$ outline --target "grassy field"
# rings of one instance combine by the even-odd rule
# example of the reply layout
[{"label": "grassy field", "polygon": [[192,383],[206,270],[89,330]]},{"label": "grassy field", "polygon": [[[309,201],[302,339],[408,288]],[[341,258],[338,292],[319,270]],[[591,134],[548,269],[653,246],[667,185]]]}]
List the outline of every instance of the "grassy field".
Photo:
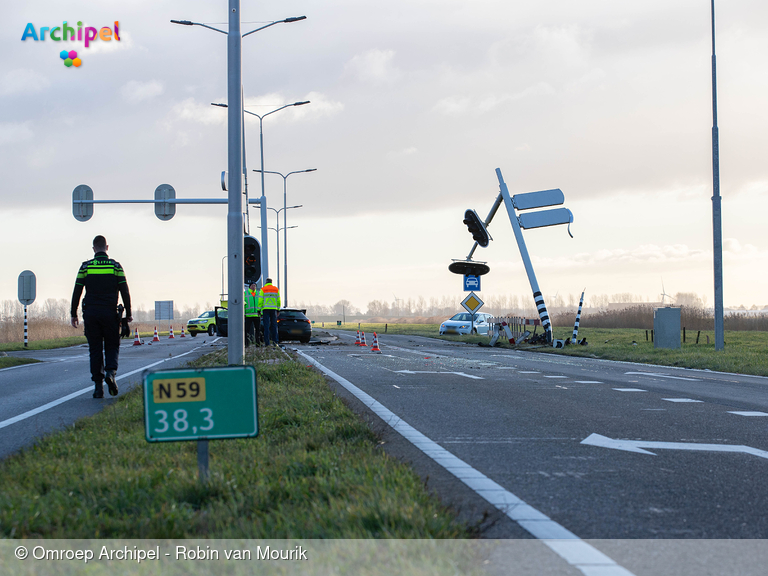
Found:
[{"label": "grassy field", "polygon": [[[726,346],[723,351],[714,351],[714,332],[701,332],[696,344],[697,331],[687,331],[686,340],[678,350],[655,349],[653,343],[646,339],[646,331],[639,329],[612,329],[582,328],[579,332],[579,339],[587,337],[588,346],[572,345],[562,349],[556,349],[546,346],[519,345],[518,349],[550,353],[671,366],[768,376],[768,332],[746,331],[725,331]],[[439,325],[391,324],[386,327],[388,334],[416,335],[469,343],[487,343],[489,338],[485,336],[439,336]],[[384,334],[385,324],[361,324],[369,344],[373,331]],[[554,338],[565,339],[571,335],[572,330],[555,329]],[[332,329],[357,330],[357,324],[340,327],[325,326]],[[500,348],[514,348],[500,338]],[[709,335],[710,344],[705,343]]]},{"label": "grassy field", "polygon": [[[454,515],[425,490],[419,476],[381,451],[376,435],[332,393],[323,377],[299,361],[288,361],[282,352],[249,349],[245,361],[257,365],[260,421],[259,438],[210,442],[210,481],[204,485],[197,479],[196,442],[150,444],[145,441],[142,397],[138,389],[128,393],[98,415],[79,421],[67,430],[48,437],[30,449],[5,459],[0,465],[0,536],[7,538],[287,538],[452,538],[472,536],[471,531],[456,523]],[[226,350],[200,359],[197,365],[226,365]],[[266,365],[267,354],[284,360]]]}]

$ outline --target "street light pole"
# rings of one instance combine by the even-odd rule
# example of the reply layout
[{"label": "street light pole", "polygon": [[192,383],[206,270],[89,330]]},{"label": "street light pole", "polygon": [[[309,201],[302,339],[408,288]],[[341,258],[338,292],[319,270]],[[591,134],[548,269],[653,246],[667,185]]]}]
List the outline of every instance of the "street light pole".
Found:
[{"label": "street light pole", "polygon": [[243,298],[244,268],[242,262],[243,242],[242,191],[242,91],[242,69],[241,48],[242,40],[240,24],[240,0],[229,0],[228,55],[228,102],[234,104],[228,111],[228,210],[227,223],[228,269],[228,307],[229,311],[228,350],[228,364],[242,365],[244,353],[244,311]]},{"label": "street light pole", "polygon": [[[277,272],[277,283],[279,288],[281,285],[279,259],[280,252],[279,245],[279,213],[287,209],[301,208],[304,205],[297,205],[285,208],[277,209],[270,207],[267,209],[274,211],[276,215],[276,228],[268,228],[277,232],[276,236],[277,246],[276,248],[277,252],[277,260],[276,264]],[[292,226],[293,229],[297,226]]]},{"label": "street light pole", "polygon": [[722,245],[722,221],[719,170],[719,134],[717,122],[716,60],[715,49],[715,2],[711,0],[712,52],[712,103],[713,117],[712,140],[713,174],[713,194],[712,198],[713,216],[713,238],[714,284],[715,316],[714,320],[715,338],[715,351],[724,350],[724,319],[723,296]]},{"label": "street light pole", "polygon": [[[228,32],[204,24],[183,20],[171,20],[172,23],[190,26],[198,25],[227,35],[227,57],[228,75],[227,86],[228,102],[234,104],[228,111],[228,171],[229,175],[227,229],[228,271],[228,307],[229,311],[228,364],[242,365],[244,353],[244,304],[243,300],[244,270],[242,258],[243,248],[242,177],[243,115],[242,86],[242,38],[251,34],[279,23],[295,22],[306,18],[305,16],[289,18],[269,23],[245,34],[241,35],[240,0],[228,0]],[[262,190],[262,207],[266,206],[266,201]],[[266,211],[262,211],[262,222],[264,218]]]},{"label": "street light pole", "polygon": [[298,173],[315,171],[318,169],[308,169],[289,172],[288,174],[284,175],[282,173],[274,171],[264,171],[262,166],[262,170],[253,170],[262,173],[262,184],[263,182],[264,174],[267,173],[276,174],[282,177],[284,181],[284,206],[283,210],[285,210],[284,215],[284,277],[283,275],[284,283],[283,290],[284,302],[284,306],[287,306],[288,302],[287,262],[287,229],[289,228],[287,225],[287,210],[286,206],[287,202],[287,180],[288,176]]},{"label": "street light pole", "polygon": [[[291,106],[299,106],[309,104],[311,101],[301,101],[284,105],[271,111],[261,115],[243,109],[243,112],[259,118],[260,132],[260,148],[261,170],[253,170],[262,174],[261,180],[262,194],[260,201],[261,210],[260,227],[262,230],[262,273],[264,278],[269,276],[268,254],[267,221],[266,209],[267,205],[265,193],[264,170],[263,124],[263,119],[267,116]],[[222,107],[229,108],[227,104],[219,103],[212,103],[212,105]],[[245,165],[245,159],[243,159],[243,168]],[[244,130],[244,120],[243,122],[243,132]]]}]

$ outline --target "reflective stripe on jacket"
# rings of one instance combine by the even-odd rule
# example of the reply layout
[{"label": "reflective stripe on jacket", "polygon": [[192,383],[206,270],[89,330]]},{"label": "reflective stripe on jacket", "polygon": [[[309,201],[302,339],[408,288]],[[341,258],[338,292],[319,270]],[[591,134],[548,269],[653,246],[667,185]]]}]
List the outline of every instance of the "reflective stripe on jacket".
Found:
[{"label": "reflective stripe on jacket", "polygon": [[279,310],[281,307],[280,297],[278,288],[271,284],[265,284],[259,293],[258,302],[258,310]]},{"label": "reflective stripe on jacket", "polygon": [[76,317],[81,295],[84,289],[86,294],[83,300],[83,308],[98,308],[110,310],[116,313],[119,293],[125,306],[127,318],[131,316],[131,301],[124,271],[119,262],[109,258],[105,252],[97,252],[93,259],[83,262],[78,272],[71,302],[71,316]]},{"label": "reflective stripe on jacket", "polygon": [[251,292],[250,289],[246,289],[244,293],[245,313],[245,317],[251,317],[258,316],[259,310],[258,306],[258,302],[259,294],[256,292]]}]

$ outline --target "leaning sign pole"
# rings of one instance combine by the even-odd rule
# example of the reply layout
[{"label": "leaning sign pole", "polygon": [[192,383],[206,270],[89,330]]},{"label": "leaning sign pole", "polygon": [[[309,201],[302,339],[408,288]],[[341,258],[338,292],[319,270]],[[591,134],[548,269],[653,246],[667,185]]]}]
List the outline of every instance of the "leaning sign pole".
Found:
[{"label": "leaning sign pole", "polygon": [[537,282],[530,258],[523,236],[520,224],[516,216],[515,208],[507,186],[503,179],[500,168],[496,168],[496,172],[500,188],[513,230],[530,284],[535,302],[542,326],[547,336],[547,341],[551,342],[551,325],[545,303]]},{"label": "leaning sign pole", "polygon": [[242,178],[242,126],[243,104],[242,100],[241,35],[240,0],[229,0],[228,53],[228,202],[227,229],[228,275],[228,307],[229,311],[228,348],[228,363],[233,366],[242,364],[244,353],[244,268],[242,259],[243,249]]}]

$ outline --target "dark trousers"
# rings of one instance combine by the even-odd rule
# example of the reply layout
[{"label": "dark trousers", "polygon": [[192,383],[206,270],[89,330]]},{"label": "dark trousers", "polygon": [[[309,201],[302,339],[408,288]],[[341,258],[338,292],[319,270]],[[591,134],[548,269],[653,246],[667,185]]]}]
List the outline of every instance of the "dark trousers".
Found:
[{"label": "dark trousers", "polygon": [[277,310],[264,309],[262,312],[262,319],[264,327],[264,333],[265,345],[270,345],[270,343],[277,344],[279,343],[277,320]]},{"label": "dark trousers", "polygon": [[246,345],[252,345],[260,343],[262,341],[261,334],[261,319],[257,316],[245,316],[245,327]]},{"label": "dark trousers", "polygon": [[105,370],[117,371],[120,341],[120,322],[115,311],[92,311],[84,312],[83,317],[85,335],[88,341],[92,379],[96,384],[97,389],[101,387],[105,374]]}]

